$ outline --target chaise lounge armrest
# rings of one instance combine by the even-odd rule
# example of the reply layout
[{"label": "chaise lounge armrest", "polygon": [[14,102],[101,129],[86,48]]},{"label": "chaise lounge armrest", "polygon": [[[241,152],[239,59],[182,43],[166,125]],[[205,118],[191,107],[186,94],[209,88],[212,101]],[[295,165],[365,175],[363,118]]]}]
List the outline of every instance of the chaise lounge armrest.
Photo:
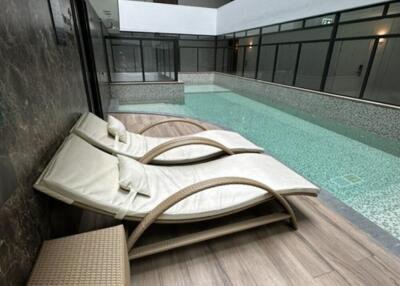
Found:
[{"label": "chaise lounge armrest", "polygon": [[146,164],[150,162],[155,158],[160,155],[170,150],[180,147],[188,145],[205,145],[215,147],[220,149],[224,152],[232,156],[234,153],[232,150],[220,143],[211,139],[200,137],[186,137],[184,138],[178,138],[172,139],[166,142],[155,147],[149,151],[139,159],[140,162]]},{"label": "chaise lounge armrest", "polygon": [[177,122],[189,124],[196,126],[202,130],[207,130],[207,128],[195,121],[188,119],[178,118],[174,118],[176,119],[169,119],[163,120],[155,123],[149,124],[151,125],[146,126],[139,131],[138,134],[142,134],[148,130],[156,126],[169,123]]},{"label": "chaise lounge armrest", "polygon": [[130,257],[135,255],[133,247],[141,236],[149,226],[153,223],[167,210],[184,199],[194,194],[210,188],[227,185],[245,185],[257,187],[272,195],[281,205],[286,212],[286,216],[282,219],[289,219],[293,228],[297,230],[297,224],[294,212],[285,198],[281,195],[263,183],[251,179],[239,177],[222,177],[206,180],[186,187],[175,193],[160,203],[151,211],[146,215],[133,231],[129,237],[127,243],[128,251]]}]

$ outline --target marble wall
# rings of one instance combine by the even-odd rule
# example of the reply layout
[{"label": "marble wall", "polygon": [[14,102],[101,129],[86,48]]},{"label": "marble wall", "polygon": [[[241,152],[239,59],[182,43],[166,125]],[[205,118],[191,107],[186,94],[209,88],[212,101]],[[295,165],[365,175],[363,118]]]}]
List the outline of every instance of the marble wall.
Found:
[{"label": "marble wall", "polygon": [[[8,191],[0,205],[0,285],[23,285],[29,274],[36,255],[43,240],[53,236],[63,235],[73,231],[79,218],[79,211],[61,204],[33,190],[32,185],[63,139],[79,115],[87,110],[87,102],[76,41],[73,29],[69,29],[66,46],[58,46],[56,42],[47,0],[26,1],[22,0],[0,0],[2,14],[0,19],[0,158],[2,165],[0,177],[16,177],[6,184]],[[69,0],[61,0],[67,10],[70,6]]]}]

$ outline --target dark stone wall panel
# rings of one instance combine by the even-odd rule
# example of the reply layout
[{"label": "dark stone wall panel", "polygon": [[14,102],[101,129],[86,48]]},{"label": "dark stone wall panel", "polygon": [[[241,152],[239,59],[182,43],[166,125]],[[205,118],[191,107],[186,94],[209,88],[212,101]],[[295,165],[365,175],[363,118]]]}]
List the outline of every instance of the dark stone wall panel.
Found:
[{"label": "dark stone wall panel", "polygon": [[[0,159],[7,158],[11,164],[16,176],[16,187],[14,192],[8,195],[5,202],[0,202],[0,285],[22,285],[26,280],[43,239],[69,233],[79,226],[79,216],[76,209],[62,207],[53,200],[33,190],[33,184],[68,132],[81,113],[87,111],[87,102],[76,40],[73,29],[69,29],[66,46],[58,46],[56,42],[47,0],[26,1],[22,0],[0,0],[1,15],[0,22]],[[52,217],[57,217],[57,232],[54,232]],[[66,9],[70,9],[70,1],[62,0],[62,4]]]}]

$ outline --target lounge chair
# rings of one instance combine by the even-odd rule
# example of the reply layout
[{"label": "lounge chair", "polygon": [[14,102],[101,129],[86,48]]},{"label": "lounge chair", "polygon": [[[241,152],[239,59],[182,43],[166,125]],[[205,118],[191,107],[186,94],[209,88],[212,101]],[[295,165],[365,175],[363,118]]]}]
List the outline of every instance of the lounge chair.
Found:
[{"label": "lounge chair", "polygon": [[[142,129],[138,134],[126,131],[124,126],[119,122],[125,134],[125,143],[118,139],[110,133],[108,122],[105,121],[91,113],[84,113],[71,130],[71,132],[81,137],[93,145],[109,153],[124,155],[140,161],[144,163],[165,164],[181,164],[202,161],[219,156],[225,153],[232,155],[233,154],[254,152],[259,153],[264,152],[262,148],[257,146],[237,133],[223,130],[206,130],[205,127],[194,121],[186,119],[170,119],[158,122]],[[194,135],[166,138],[161,138],[145,136],[141,134],[153,127],[171,122],[181,122],[191,124],[205,130]],[[112,117],[110,117],[114,120],[119,121]]]},{"label": "lounge chair", "polygon": [[[227,156],[220,159],[192,165],[176,166],[163,166],[147,165],[127,157],[110,155],[94,147],[76,135],[71,134],[64,142],[34,185],[36,189],[66,203],[112,216],[118,219],[140,221],[138,225],[130,236],[128,242],[129,258],[133,259],[174,248],[286,219],[296,229],[295,216],[285,196],[299,195],[317,196],[320,189],[269,155],[249,153]],[[274,198],[282,207],[283,212],[278,212],[192,234],[145,246],[135,247],[136,242],[145,230],[153,223],[185,223],[208,220],[229,215],[255,206]]]}]

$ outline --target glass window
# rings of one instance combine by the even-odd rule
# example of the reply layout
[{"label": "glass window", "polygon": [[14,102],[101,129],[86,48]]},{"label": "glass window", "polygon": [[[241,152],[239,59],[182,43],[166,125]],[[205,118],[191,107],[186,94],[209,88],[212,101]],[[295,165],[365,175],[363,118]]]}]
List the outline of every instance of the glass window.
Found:
[{"label": "glass window", "polygon": [[321,27],[303,30],[300,30],[282,33],[276,33],[269,35],[264,35],[262,38],[262,43],[265,44],[276,43],[287,42],[302,41],[319,40],[330,39],[332,30],[331,26],[327,27]]},{"label": "glass window", "polygon": [[234,67],[233,63],[234,55],[234,50],[231,48],[226,48],[228,49],[224,49],[224,72],[231,73],[233,73]]},{"label": "glass window", "polygon": [[172,42],[167,42],[167,48],[169,55],[169,60],[170,64],[169,75],[170,80],[175,80],[175,58],[174,47],[174,43]]},{"label": "glass window", "polygon": [[277,62],[275,71],[274,82],[275,82],[287,85],[293,85],[293,80],[295,71],[295,67],[296,63],[299,44],[285,44],[279,45],[278,52]]},{"label": "glass window", "polygon": [[221,72],[225,71],[224,70],[224,66],[223,68],[224,62],[224,48],[218,48],[216,54],[216,71]]},{"label": "glass window", "polygon": [[167,50],[165,48],[161,48],[162,57],[163,63],[163,67],[162,74],[163,76],[167,76],[170,66],[169,68],[169,59]]},{"label": "glass window", "polygon": [[260,52],[259,68],[258,73],[258,79],[271,82],[273,77],[273,72],[275,57],[276,49],[276,45],[271,45],[273,46],[262,46]]},{"label": "glass window", "polygon": [[400,69],[400,38],[381,39],[381,38],[378,45],[377,51],[371,71],[368,81],[367,87],[364,94],[364,98],[367,99],[393,104],[400,105],[400,83],[398,74]]},{"label": "glass window", "polygon": [[174,55],[172,51],[173,50],[168,47],[166,50],[168,59],[169,59],[169,64],[168,73],[167,77],[168,75],[171,80],[174,74]]},{"label": "glass window", "polygon": [[301,49],[295,85],[296,86],[316,90],[320,89],[321,82],[323,74],[329,42],[322,42],[318,43],[303,43]]},{"label": "glass window", "polygon": [[218,41],[217,42],[217,47],[228,47],[229,45],[229,41],[227,40],[220,40]]},{"label": "glass window", "polygon": [[106,45],[106,51],[108,59],[109,67],[111,73],[114,72],[114,67],[112,51],[111,39],[105,39]]},{"label": "glass window", "polygon": [[215,49],[211,48],[200,48],[198,49],[199,55],[199,64],[198,62],[199,70],[197,71],[201,72],[210,71],[214,71],[215,59]]},{"label": "glass window", "polygon": [[254,36],[259,34],[260,30],[260,29],[257,28],[257,29],[248,30],[247,32],[247,36]]},{"label": "glass window", "polygon": [[157,48],[158,60],[158,69],[160,73],[160,74],[165,75],[167,70],[167,60],[165,51],[161,46],[158,50]]},{"label": "glass window", "polygon": [[195,35],[180,35],[180,37],[178,38],[182,39],[195,40],[199,38]]},{"label": "glass window", "polygon": [[155,35],[153,36],[158,36],[164,38],[179,38],[179,34],[169,34],[168,33],[164,34]]},{"label": "glass window", "polygon": [[309,27],[325,25],[333,24],[335,21],[335,14],[329,14],[331,15],[326,15],[318,17],[307,19],[305,21],[305,27]]},{"label": "glass window", "polygon": [[135,71],[136,69],[135,65],[136,63],[133,59],[134,55],[133,48],[129,46],[116,45],[112,45],[114,46],[111,46],[113,55],[114,57],[114,71],[117,72],[131,71]]},{"label": "glass window", "polygon": [[396,33],[400,33],[400,18],[387,18],[387,19],[368,21],[369,22],[364,22],[348,24],[344,24],[339,26],[337,34],[337,38],[351,37],[360,36],[370,36],[391,34]]},{"label": "glass window", "polygon": [[218,38],[216,39],[220,40],[224,40],[225,39],[225,35],[220,35],[216,37]]},{"label": "glass window", "polygon": [[166,73],[165,72],[165,59],[163,49],[159,48],[160,49],[157,49],[158,66],[158,71],[162,74]]},{"label": "glass window", "polygon": [[197,37],[201,40],[214,40],[215,38],[215,36],[204,35],[200,35]]},{"label": "glass window", "polygon": [[247,38],[243,38],[239,39],[239,45],[257,45],[258,43],[259,38],[257,37],[245,37]]},{"label": "glass window", "polygon": [[400,2],[395,2],[397,3],[391,3],[389,7],[388,14],[389,15],[396,14],[400,13]]},{"label": "glass window", "polygon": [[374,40],[352,40],[350,41],[337,41],[335,44],[332,56],[325,88],[325,91],[333,93],[345,95],[358,98],[365,74]]},{"label": "glass window", "polygon": [[240,31],[242,32],[236,32],[235,34],[235,38],[245,37],[246,36],[246,32],[244,31]]},{"label": "glass window", "polygon": [[228,34],[226,34],[225,37],[226,39],[230,39],[234,38],[234,34],[232,33]]},{"label": "glass window", "polygon": [[255,78],[256,67],[257,57],[258,47],[256,46],[245,47],[245,54],[244,73],[244,77],[253,78]]},{"label": "glass window", "polygon": [[132,37],[145,38],[154,38],[155,34],[151,33],[134,32],[130,34]]},{"label": "glass window", "polygon": [[114,66],[114,72],[112,75],[112,80],[116,82],[121,81],[143,81],[142,68],[141,56],[140,47],[140,42],[135,40],[120,42],[122,44],[112,45],[112,51]]},{"label": "glass window", "polygon": [[281,31],[291,30],[295,29],[299,29],[303,27],[303,20],[298,21],[292,22],[291,22],[283,24],[281,24]]},{"label": "glass window", "polygon": [[236,70],[236,75],[242,76],[243,72],[243,65],[244,49],[246,48],[242,47],[240,47],[237,49],[237,53]]},{"label": "glass window", "polygon": [[114,66],[115,72],[136,72],[141,71],[141,67],[140,50],[139,42],[136,43],[132,43],[132,45],[112,45],[112,51],[114,59]]},{"label": "glass window", "polygon": [[196,41],[192,40],[180,40],[179,43],[180,47],[214,47],[215,45],[215,41],[199,40]]},{"label": "glass window", "polygon": [[165,62],[164,66],[163,75],[168,78],[171,78],[173,75],[173,68],[174,64],[173,59],[173,54],[172,49],[168,44],[167,42],[164,42],[162,46],[162,48],[163,58]]},{"label": "glass window", "polygon": [[143,49],[143,58],[144,62],[145,80],[148,81],[154,81],[161,80],[161,77],[159,73],[158,75],[157,69],[158,61],[157,63],[156,49],[158,48],[162,48],[161,43],[158,41],[144,40],[142,41]]},{"label": "glass window", "polygon": [[112,39],[111,41],[112,45],[118,45],[116,46],[121,45],[119,46],[128,45],[140,45],[139,40],[125,39]]},{"label": "glass window", "polygon": [[196,72],[197,70],[197,48],[180,48],[180,62],[181,72]]},{"label": "glass window", "polygon": [[278,32],[279,30],[279,25],[273,25],[275,26],[270,26],[262,28],[262,33],[265,34],[269,33]]},{"label": "glass window", "polygon": [[165,81],[174,80],[174,50],[173,52],[174,47],[173,42],[169,41],[142,40],[143,50],[143,56],[145,76],[145,81]]},{"label": "glass window", "polygon": [[378,6],[355,10],[347,12],[341,13],[339,22],[349,21],[354,20],[369,18],[373,17],[382,16],[384,7],[384,5],[382,5]]}]

